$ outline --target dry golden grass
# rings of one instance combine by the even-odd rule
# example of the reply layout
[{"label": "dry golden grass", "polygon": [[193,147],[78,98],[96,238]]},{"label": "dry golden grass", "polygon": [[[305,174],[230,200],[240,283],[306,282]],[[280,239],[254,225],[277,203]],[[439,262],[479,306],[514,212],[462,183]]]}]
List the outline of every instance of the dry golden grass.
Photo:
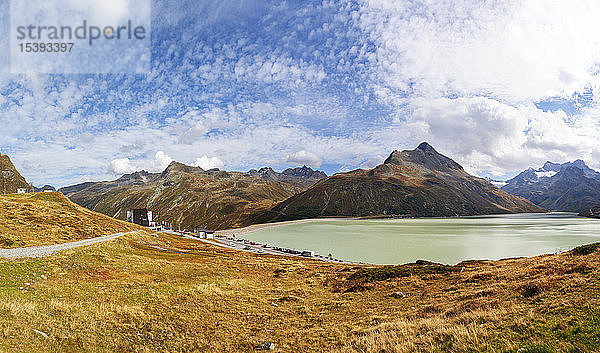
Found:
[{"label": "dry golden grass", "polygon": [[[273,342],[279,352],[501,352],[594,351],[599,348],[600,331],[598,251],[578,256],[569,254],[493,262],[468,262],[450,271],[435,273],[427,265],[415,266],[409,276],[367,281],[355,277],[356,267],[307,260],[242,253],[168,235],[153,236],[139,232],[109,242],[71,250],[46,259],[0,261],[0,352],[250,352],[261,342]],[[167,253],[143,244],[139,240],[175,251]],[[407,296],[397,299],[390,295],[400,290]],[[365,289],[360,292],[346,292],[351,287]],[[34,329],[48,334],[47,339]]]},{"label": "dry golden grass", "polygon": [[74,204],[60,193],[31,193],[24,194],[0,195],[0,248],[16,248],[21,247],[54,244],[102,236],[124,231],[142,230],[142,228],[89,210]]}]

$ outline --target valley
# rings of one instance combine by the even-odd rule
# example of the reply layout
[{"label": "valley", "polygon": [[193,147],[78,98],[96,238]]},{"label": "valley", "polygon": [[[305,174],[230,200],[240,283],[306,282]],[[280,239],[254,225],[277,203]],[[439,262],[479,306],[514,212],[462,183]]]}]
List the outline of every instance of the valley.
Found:
[{"label": "valley", "polygon": [[371,170],[357,170],[328,177],[322,172],[306,167],[291,169],[278,173],[267,167],[246,173],[205,170],[174,162],[163,172],[153,174],[142,171],[123,176],[115,181],[81,184],[59,189],[71,200],[92,210],[124,220],[126,210],[133,208],[151,208],[159,219],[182,229],[207,228],[217,230],[244,227],[254,224],[323,217],[364,217],[405,215],[414,217],[462,216],[505,213],[540,212],[544,210],[522,198],[508,194],[485,180],[468,174],[456,162],[440,154],[430,144],[424,143],[410,151],[396,151],[381,165]]},{"label": "valley", "polygon": [[[498,259],[481,250],[454,262],[421,254],[393,261],[401,265],[372,265],[277,255],[277,251],[262,252],[259,246],[244,252],[244,245],[224,247],[210,239],[199,240],[166,232],[156,232],[106,215],[121,217],[121,212],[134,207],[151,207],[158,215],[192,228],[200,224],[220,228],[248,227],[219,233],[251,238],[265,231],[280,231],[288,227],[302,227],[305,240],[290,247],[306,249],[314,235],[343,245],[352,234],[343,224],[360,221],[368,227],[357,232],[374,238],[389,250],[392,243],[408,249],[420,240],[392,239],[369,229],[382,224],[414,224],[420,236],[444,236],[441,225],[459,221],[462,232],[471,229],[468,222],[483,222],[482,227],[514,238],[516,231],[489,219],[527,219],[543,209],[522,198],[508,194],[484,180],[465,173],[462,167],[424,143],[418,149],[392,153],[385,163],[371,170],[360,170],[326,177],[307,168],[295,168],[300,179],[266,169],[246,173],[205,170],[174,162],[162,173],[135,172],[111,182],[89,183],[61,189],[67,196],[90,209],[73,203],[61,193],[49,192],[0,195],[0,313],[0,352],[76,352],[122,351],[143,352],[253,352],[266,347],[283,352],[406,352],[423,351],[458,352],[543,352],[594,351],[599,349],[600,252],[593,236],[566,244],[554,254]],[[37,254],[30,246],[59,246],[58,250]],[[341,216],[345,219],[304,220],[316,216]],[[493,240],[482,237],[480,243],[496,249]],[[367,246],[348,243],[358,251],[367,251]],[[288,225],[262,223],[293,219]],[[468,216],[502,213],[485,219]],[[470,237],[459,242],[472,245],[478,242]],[[543,228],[537,236],[553,237]],[[521,227],[531,233],[533,225],[528,223]],[[596,220],[585,219],[593,231]],[[565,228],[548,220],[551,228]],[[279,235],[270,246],[287,237]],[[346,219],[366,215],[364,220]],[[413,218],[387,219],[400,216]]]}]

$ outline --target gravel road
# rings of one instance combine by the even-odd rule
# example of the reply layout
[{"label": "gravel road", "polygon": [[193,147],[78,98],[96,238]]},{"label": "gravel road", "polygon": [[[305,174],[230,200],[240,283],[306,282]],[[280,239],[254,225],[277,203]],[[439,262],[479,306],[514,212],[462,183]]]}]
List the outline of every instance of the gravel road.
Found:
[{"label": "gravel road", "polygon": [[0,258],[6,258],[10,259],[17,258],[37,258],[46,257],[55,253],[66,250],[111,240],[133,232],[128,232],[126,233],[118,233],[106,236],[95,238],[82,240],[74,242],[61,244],[42,246],[31,247],[11,249],[0,249]]}]

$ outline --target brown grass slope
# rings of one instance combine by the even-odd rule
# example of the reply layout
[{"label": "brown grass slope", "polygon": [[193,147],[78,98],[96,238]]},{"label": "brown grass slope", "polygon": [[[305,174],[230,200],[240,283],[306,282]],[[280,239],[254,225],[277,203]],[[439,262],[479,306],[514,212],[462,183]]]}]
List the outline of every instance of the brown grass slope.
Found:
[{"label": "brown grass slope", "polygon": [[174,227],[191,229],[198,226],[215,230],[245,226],[255,223],[254,217],[271,208],[274,204],[287,198],[300,191],[299,187],[290,184],[263,179],[243,173],[212,170],[208,171],[174,162],[161,174],[133,184],[119,185],[113,182],[100,183],[66,194],[70,199],[83,206],[101,213],[121,219],[125,219],[127,210],[133,208],[147,208],[153,211],[156,219],[172,223]]},{"label": "brown grass slope", "polygon": [[143,228],[132,224],[114,219],[74,204],[61,194],[57,193],[32,193],[24,194],[0,195],[0,248],[13,248],[55,244],[102,236],[125,231],[139,230]]},{"label": "brown grass slope", "polygon": [[263,220],[286,220],[327,216],[352,216],[405,215],[425,217],[436,216],[458,216],[527,212],[543,212],[541,208],[522,198],[508,194],[483,179],[468,174],[454,161],[440,154],[425,142],[416,149],[411,151],[395,151],[385,163],[371,170],[357,170],[347,173],[336,174],[319,182],[307,190],[279,204]]},{"label": "brown grass slope", "polygon": [[[277,352],[593,352],[600,348],[600,256],[596,245],[565,254],[515,260],[467,262],[452,267],[426,263],[386,267],[357,267],[298,259],[254,255],[217,248],[211,245],[162,234],[157,236],[131,235],[109,242],[72,250],[48,258],[11,261],[0,260],[0,352],[254,352],[257,344],[273,341]],[[152,248],[141,241],[179,252],[166,252]]]}]

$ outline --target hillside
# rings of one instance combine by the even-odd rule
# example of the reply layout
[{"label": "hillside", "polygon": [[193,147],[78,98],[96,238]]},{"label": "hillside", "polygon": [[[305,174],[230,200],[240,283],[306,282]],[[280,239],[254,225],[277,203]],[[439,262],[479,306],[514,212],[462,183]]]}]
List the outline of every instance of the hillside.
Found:
[{"label": "hillside", "polygon": [[9,194],[16,193],[18,189],[23,188],[29,191],[33,191],[31,186],[27,182],[23,176],[19,173],[13,164],[8,155],[4,155],[0,154],[0,194]]},{"label": "hillside", "polygon": [[31,193],[25,194],[0,195],[0,248],[16,248],[20,247],[55,244],[102,236],[124,231],[141,230],[138,226],[102,215],[74,204],[61,194],[57,193]]},{"label": "hillside", "polygon": [[423,143],[414,150],[408,151],[394,151],[384,163],[371,170],[357,170],[345,173],[336,174],[321,181],[300,194],[296,195],[277,205],[263,219],[276,221],[327,216],[341,216],[356,217],[390,215],[406,215],[423,217],[444,216],[459,216],[527,212],[542,212],[542,209],[519,197],[510,195],[494,186],[486,180],[472,176],[465,172],[462,167],[451,159],[440,154],[428,143]]},{"label": "hillside", "polygon": [[589,212],[590,208],[600,207],[600,174],[587,166],[581,159],[576,161],[560,164],[548,162],[538,169],[529,168],[507,182],[502,189],[509,193],[523,197],[543,208],[556,211],[578,212]]},{"label": "hillside", "polygon": [[125,219],[127,210],[133,208],[147,208],[153,211],[156,219],[170,223],[174,226],[188,229],[196,227],[215,229],[223,229],[249,225],[255,223],[256,216],[273,207],[276,203],[286,199],[303,190],[300,185],[314,179],[313,173],[309,173],[305,181],[300,173],[292,173],[286,176],[282,173],[269,178],[252,173],[228,172],[215,169],[206,171],[198,167],[192,167],[174,161],[163,173],[138,172],[124,176],[114,181],[81,184],[60,189],[65,195],[78,204],[98,212],[121,219]]},{"label": "hillside", "polygon": [[129,235],[109,242],[71,250],[42,259],[0,260],[0,327],[0,352],[257,352],[255,347],[266,342],[275,344],[275,352],[524,352],[597,352],[600,347],[600,294],[599,281],[600,255],[595,246],[586,246],[567,253],[501,261],[466,261],[453,267],[425,262],[396,266],[360,266],[322,263],[304,259],[254,255],[216,247],[212,245],[167,234],[152,235]]}]

